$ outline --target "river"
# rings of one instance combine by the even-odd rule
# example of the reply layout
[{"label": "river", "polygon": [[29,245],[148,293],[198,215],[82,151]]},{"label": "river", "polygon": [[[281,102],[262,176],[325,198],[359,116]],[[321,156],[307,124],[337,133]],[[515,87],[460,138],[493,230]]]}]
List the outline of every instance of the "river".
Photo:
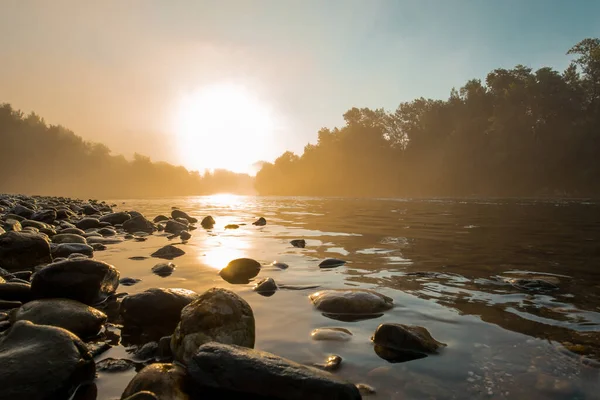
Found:
[{"label": "river", "polygon": [[[483,200],[440,199],[418,200],[396,199],[355,199],[287,197],[252,197],[220,195],[139,200],[110,200],[118,210],[136,210],[151,219],[176,207],[199,219],[211,214],[217,222],[210,232],[198,227],[189,243],[178,245],[187,253],[172,261],[178,266],[173,275],[163,278],[150,273],[157,259],[132,260],[128,257],[147,256],[170,241],[157,233],[144,242],[125,241],[96,254],[96,258],[114,264],[122,275],[142,279],[139,284],[119,289],[132,294],[153,287],[187,288],[200,292],[215,286],[234,290],[250,304],[256,317],[256,347],[307,365],[323,361],[329,353],[343,357],[342,367],[336,374],[352,382],[373,385],[379,399],[587,399],[600,398],[600,202],[588,201]],[[394,299],[395,307],[379,318],[350,322],[330,319],[314,309],[307,296],[316,290],[279,290],[269,298],[252,291],[252,285],[232,285],[221,279],[217,272],[232,259],[249,256],[264,265],[257,278],[271,277],[281,285],[320,285],[319,289],[352,288],[373,289]],[[377,355],[369,338],[383,321],[422,326],[447,346],[439,354],[406,362],[390,362]],[[98,399],[118,398],[136,371],[121,373],[98,373]],[[349,342],[313,341],[309,332],[318,327],[345,327],[354,334]],[[557,287],[546,290],[525,287],[518,278],[545,279]],[[325,258],[341,258],[348,264],[334,269],[320,269],[317,264]],[[119,346],[98,357],[129,357],[125,349]],[[288,243],[293,239],[306,239],[306,248],[295,248]],[[276,260],[290,265],[285,271],[267,265]],[[265,227],[251,225],[260,215],[268,220]],[[226,224],[246,224],[235,230],[224,230]]]}]

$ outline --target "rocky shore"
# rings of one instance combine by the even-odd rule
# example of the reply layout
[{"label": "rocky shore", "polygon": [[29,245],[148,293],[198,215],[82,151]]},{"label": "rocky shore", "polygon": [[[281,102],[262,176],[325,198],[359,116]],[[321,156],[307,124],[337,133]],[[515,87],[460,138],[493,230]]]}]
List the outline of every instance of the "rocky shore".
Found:
[{"label": "rocky shore", "polygon": [[[121,276],[118,267],[96,259],[94,255],[111,245],[125,241],[144,241],[150,235],[161,233],[168,239],[179,238],[182,244],[191,239],[194,229],[212,229],[216,221],[210,216],[191,216],[182,210],[172,209],[169,216],[159,215],[151,219],[134,210],[113,211],[116,206],[93,200],[13,195],[0,195],[0,366],[0,399],[72,399],[76,400],[104,398],[94,384],[97,371],[121,371],[132,367],[132,360],[106,358],[96,362],[99,356],[123,340],[135,346],[138,372],[123,392],[121,399],[219,399],[224,398],[263,399],[355,399],[376,395],[376,389],[359,382],[345,382],[334,373],[344,363],[341,355],[331,355],[322,363],[306,365],[255,349],[256,329],[253,310],[241,296],[227,289],[215,287],[201,293],[179,288],[153,288],[134,294],[121,293],[118,289],[138,283],[138,278]],[[352,321],[379,316],[394,307],[393,299],[375,291],[358,289],[329,289],[311,293],[309,298],[316,310],[335,320]],[[438,341],[423,327],[391,323],[378,326],[372,337],[374,351],[382,358],[395,363],[439,353],[446,345]],[[247,257],[230,260],[219,273],[224,281],[234,284],[255,284],[254,290],[265,297],[276,291],[314,288],[279,285],[271,276],[254,281],[261,270],[260,262]],[[177,268],[173,260],[186,253],[180,246],[167,244],[148,255],[158,260],[151,272],[166,278]],[[347,329],[324,327],[308,333],[315,340],[347,340],[353,333]],[[343,268],[344,260],[326,259],[317,268]],[[290,245],[305,248],[304,239],[294,239]],[[269,222],[262,217],[252,223],[257,228]],[[287,264],[275,263],[275,267],[285,271]]]}]

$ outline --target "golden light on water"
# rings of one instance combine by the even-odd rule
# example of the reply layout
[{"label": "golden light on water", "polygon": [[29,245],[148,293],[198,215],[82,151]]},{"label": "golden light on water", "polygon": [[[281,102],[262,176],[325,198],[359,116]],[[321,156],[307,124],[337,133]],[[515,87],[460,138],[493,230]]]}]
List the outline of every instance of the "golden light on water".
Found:
[{"label": "golden light on water", "polygon": [[275,129],[274,117],[269,107],[256,96],[241,86],[226,83],[207,86],[182,97],[175,116],[175,127],[179,151],[183,164],[192,170],[217,169],[228,169],[235,172],[250,172],[253,164],[268,152]]},{"label": "golden light on water", "polygon": [[233,259],[245,257],[247,256],[246,251],[249,247],[249,243],[241,237],[231,236],[222,236],[218,237],[210,237],[209,241],[210,249],[205,252],[205,256],[202,257],[201,261],[207,265],[218,270],[220,270],[226,266]]}]

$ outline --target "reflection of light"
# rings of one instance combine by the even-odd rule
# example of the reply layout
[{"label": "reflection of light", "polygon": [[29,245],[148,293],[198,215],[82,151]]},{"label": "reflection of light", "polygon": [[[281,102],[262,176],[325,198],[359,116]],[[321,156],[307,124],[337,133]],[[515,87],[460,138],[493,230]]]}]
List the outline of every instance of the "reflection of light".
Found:
[{"label": "reflection of light", "polygon": [[242,201],[242,196],[237,195],[233,194],[224,193],[222,194],[217,194],[209,196],[206,196],[205,200],[211,204],[224,206],[228,206],[233,205]]},{"label": "reflection of light", "polygon": [[248,247],[248,243],[243,238],[232,236],[230,237],[222,237],[214,238],[214,244],[206,251],[205,256],[200,258],[201,261],[211,267],[219,270],[223,268],[231,261],[237,258],[241,258],[246,256],[246,250]]}]

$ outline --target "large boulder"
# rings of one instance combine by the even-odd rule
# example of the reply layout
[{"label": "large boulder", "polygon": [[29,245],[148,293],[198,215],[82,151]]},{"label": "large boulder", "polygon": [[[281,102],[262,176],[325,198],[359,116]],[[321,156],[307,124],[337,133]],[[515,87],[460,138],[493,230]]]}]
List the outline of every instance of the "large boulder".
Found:
[{"label": "large boulder", "polygon": [[66,299],[45,299],[41,300],[35,300],[21,306],[13,316],[13,321],[27,320],[39,325],[48,325],[63,328],[75,334],[79,337],[84,339],[96,335],[107,320],[107,315],[96,309],[74,300]]},{"label": "large boulder", "polygon": [[172,336],[171,343],[171,350],[176,360],[187,364],[200,346],[209,342],[216,342],[253,348],[255,341],[255,319],[251,308],[247,302],[235,293],[226,289],[218,288],[212,288],[202,294],[181,311],[181,320]]},{"label": "large boulder", "polygon": [[238,258],[240,259],[235,259],[228,263],[229,264],[218,273],[227,282],[235,284],[246,284],[260,272],[261,266],[257,261],[249,258]]},{"label": "large boulder", "polygon": [[167,336],[172,334],[180,319],[182,309],[198,297],[198,294],[190,290],[182,289],[174,289],[152,288],[146,291],[126,296],[122,301],[120,307],[120,312],[124,325],[124,331],[134,335],[144,333],[146,341],[157,340],[164,336]]},{"label": "large boulder", "polygon": [[440,347],[444,347],[447,345],[434,339],[429,332],[425,328],[418,326],[414,326],[392,323],[382,323],[376,330],[372,338],[373,343],[377,346],[381,346],[395,351],[410,353],[418,353],[429,354],[436,353]]},{"label": "large boulder", "polygon": [[359,400],[361,396],[357,388],[352,384],[343,381],[329,373],[315,368],[302,365],[270,353],[233,345],[228,345],[217,343],[209,343],[200,347],[188,365],[188,372],[195,386],[227,391],[231,391],[229,398],[247,398],[247,396],[263,396],[270,399],[291,400],[302,400],[306,399],[317,400]]},{"label": "large boulder", "polygon": [[117,290],[119,282],[119,273],[113,266],[101,261],[84,258],[76,258],[53,263],[43,268],[33,275],[31,287],[33,297],[38,299],[45,298],[69,298],[89,305],[93,305],[103,301]]},{"label": "large boulder", "polygon": [[393,307],[393,299],[379,293],[370,290],[358,289],[340,289],[338,290],[325,290],[313,293],[309,297],[315,308],[329,316],[339,319],[346,319],[351,320],[356,319],[367,318],[370,316],[379,316],[383,312]]},{"label": "large boulder", "polygon": [[61,233],[53,236],[51,240],[52,242],[57,244],[70,243],[74,243],[87,244],[86,238],[78,234],[68,233]]},{"label": "large boulder", "polygon": [[0,235],[0,266],[10,271],[32,270],[35,267],[41,264],[48,263],[52,261],[50,250],[50,246],[46,237],[35,233],[11,231]]},{"label": "large boulder", "polygon": [[124,391],[121,398],[124,399],[135,394],[144,391],[152,392],[158,398],[162,400],[188,400],[190,398],[187,392],[188,382],[188,377],[185,368],[177,365],[171,364],[154,363],[143,368],[130,382]]},{"label": "large boulder", "polygon": [[187,230],[188,226],[182,223],[178,222],[174,220],[168,220],[164,228],[165,232],[170,233],[177,235],[178,235],[183,231]]},{"label": "large boulder", "polygon": [[199,221],[195,218],[191,217],[186,213],[180,210],[176,209],[171,211],[171,215],[173,219],[176,219],[181,218],[186,220],[190,223],[195,223]]},{"label": "large boulder", "polygon": [[118,224],[122,224],[131,219],[131,215],[129,213],[125,212],[114,212],[116,213],[112,213],[101,216],[99,219],[100,222],[107,222],[114,226]]},{"label": "large boulder", "polygon": [[0,343],[0,389],[0,400],[26,399],[31,400],[68,399],[79,383],[94,379],[95,372],[94,362],[84,343],[75,335],[67,330],[50,326],[36,325],[28,321],[17,321]]},{"label": "large boulder", "polygon": [[156,229],[155,225],[144,217],[142,216],[137,216],[128,220],[123,223],[123,229],[129,233],[140,232],[153,233]]},{"label": "large boulder", "polygon": [[76,253],[85,255],[93,258],[93,249],[90,245],[82,243],[63,243],[57,245],[52,251],[52,256],[56,258],[57,257],[68,257],[72,254]]}]

